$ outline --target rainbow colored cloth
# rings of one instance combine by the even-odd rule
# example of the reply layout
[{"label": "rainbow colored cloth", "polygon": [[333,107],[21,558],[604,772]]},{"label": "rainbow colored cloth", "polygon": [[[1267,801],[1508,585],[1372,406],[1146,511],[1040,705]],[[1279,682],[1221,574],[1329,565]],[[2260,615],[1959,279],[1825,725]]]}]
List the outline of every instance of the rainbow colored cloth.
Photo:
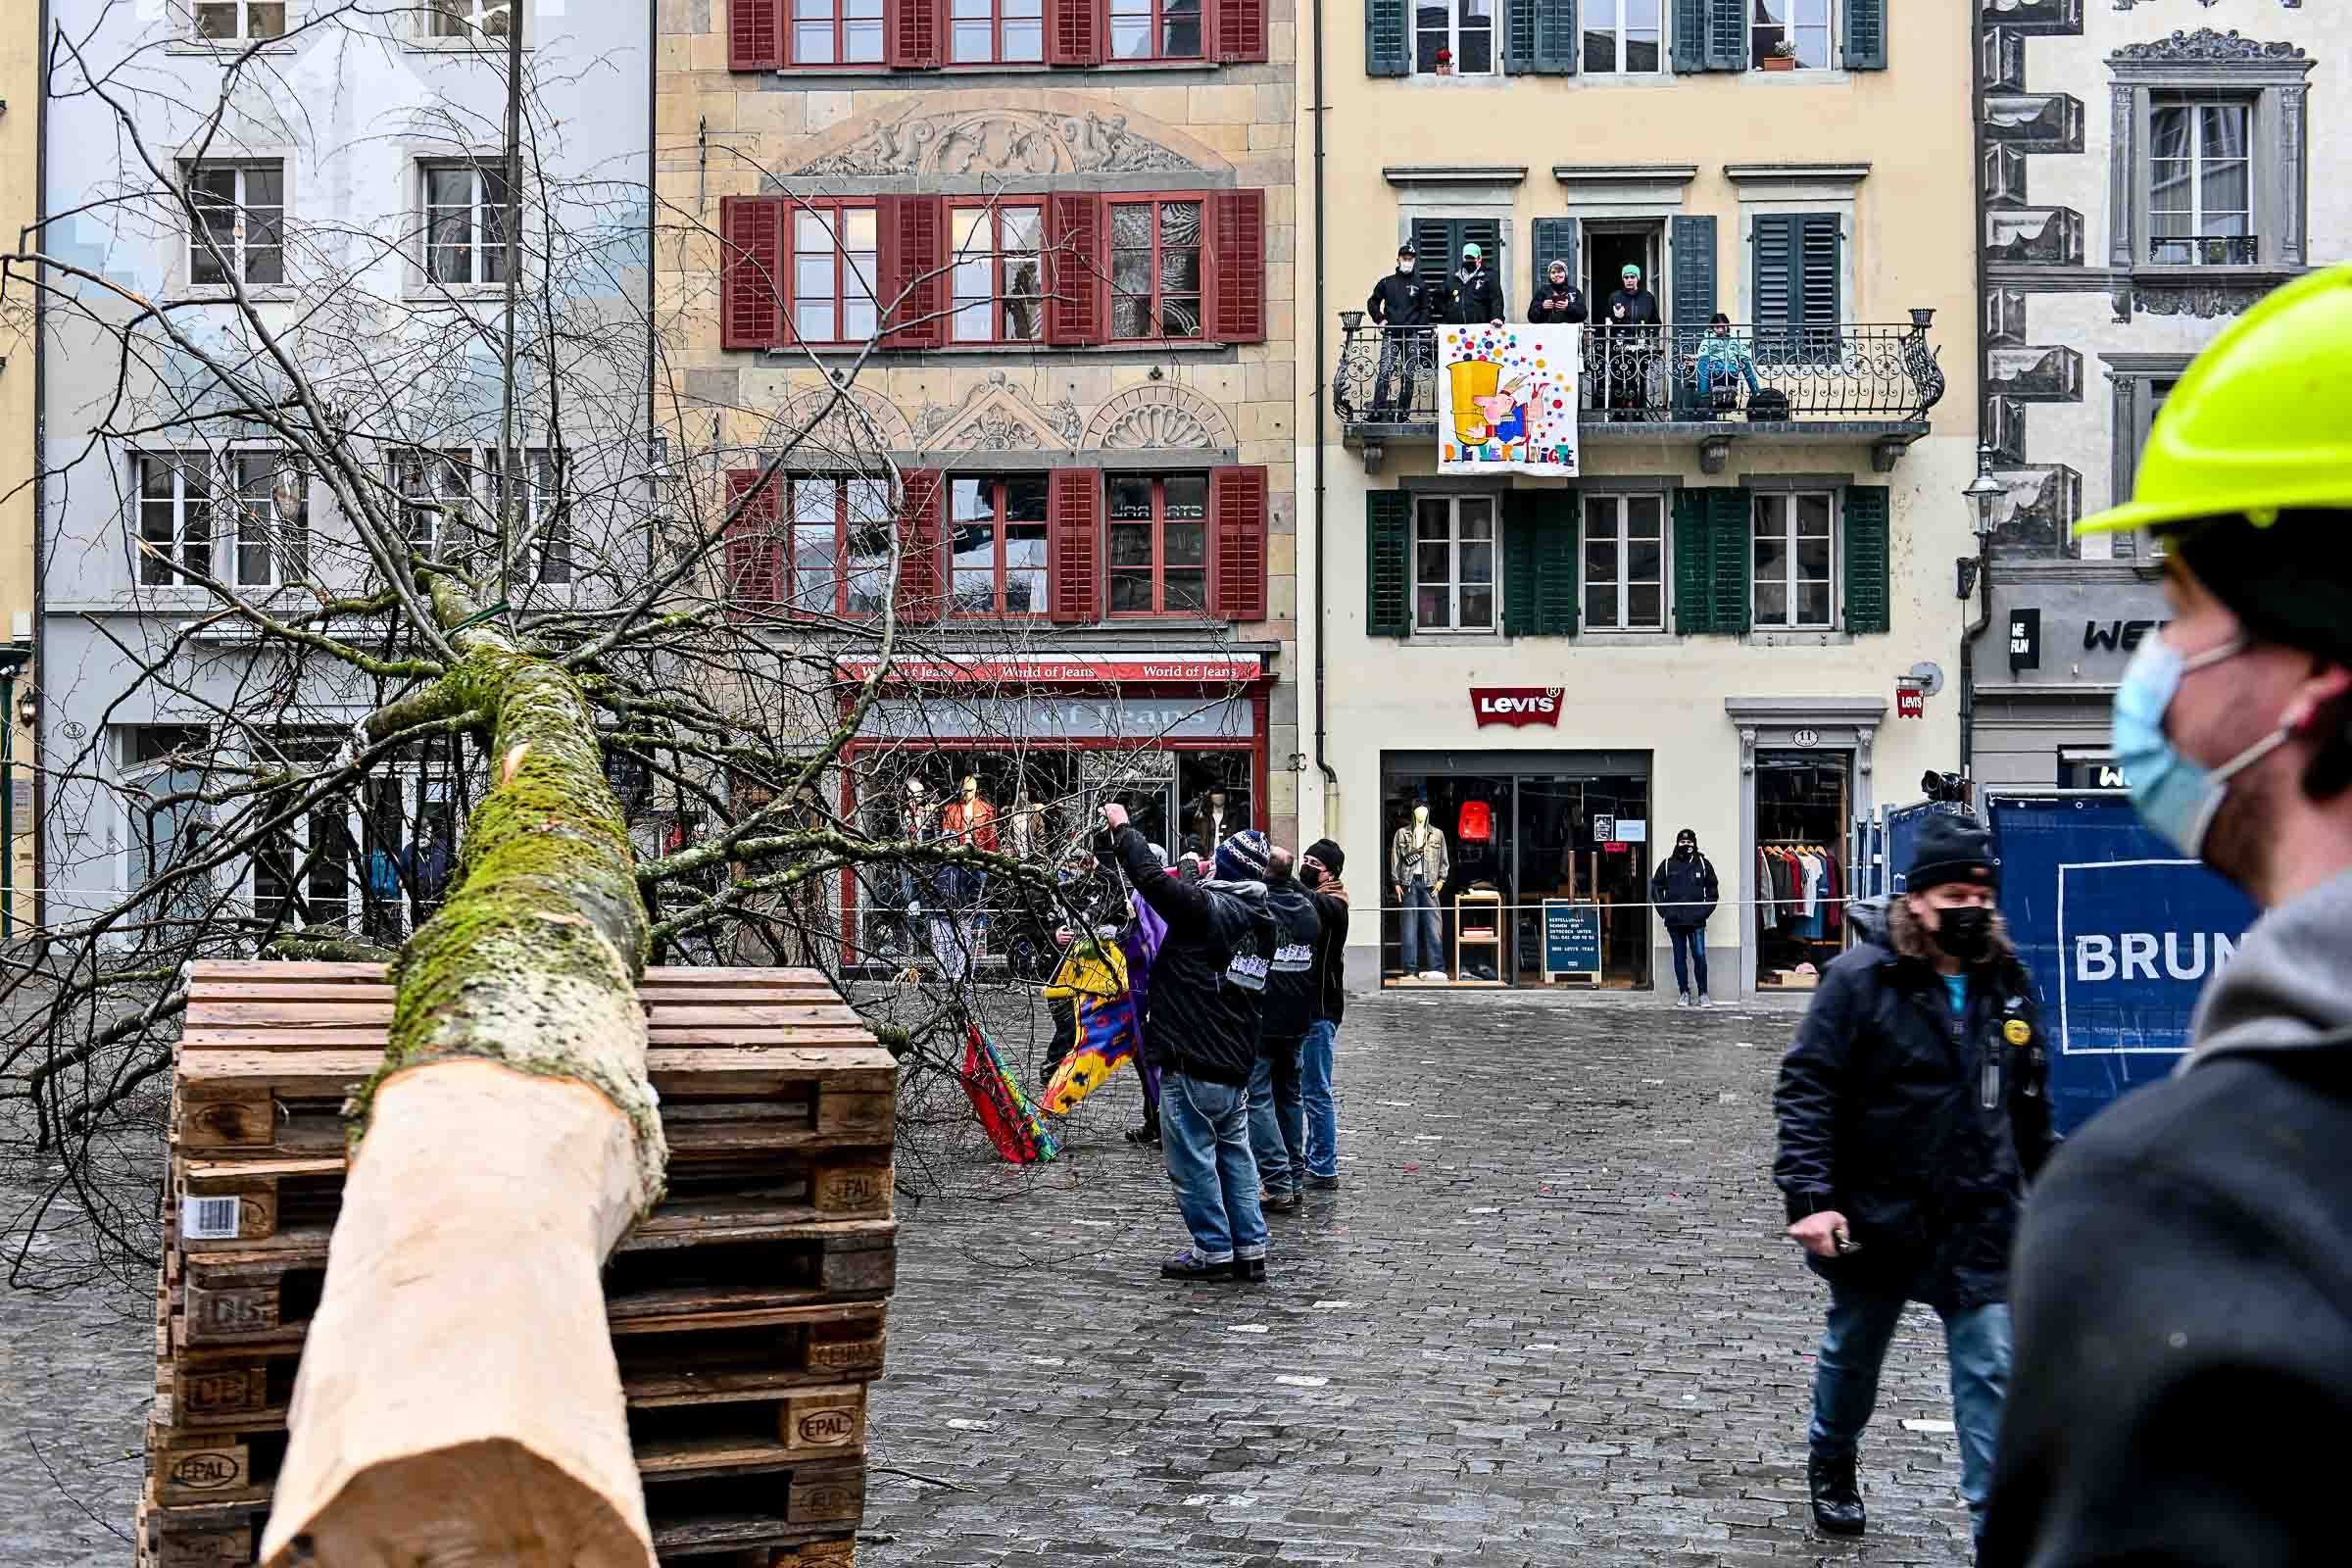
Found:
[{"label": "rainbow colored cloth", "polygon": [[1065,1116],[1141,1050],[1141,1023],[1126,956],[1117,945],[1083,939],[1070,945],[1043,994],[1050,999],[1069,998],[1075,1013],[1078,1038],[1050,1080],[1042,1102],[1047,1111]]},{"label": "rainbow colored cloth", "polygon": [[1054,1159],[1059,1151],[993,1043],[975,1021],[967,1025],[967,1046],[961,1080],[978,1119],[1002,1156],[1013,1163],[1045,1162]]}]

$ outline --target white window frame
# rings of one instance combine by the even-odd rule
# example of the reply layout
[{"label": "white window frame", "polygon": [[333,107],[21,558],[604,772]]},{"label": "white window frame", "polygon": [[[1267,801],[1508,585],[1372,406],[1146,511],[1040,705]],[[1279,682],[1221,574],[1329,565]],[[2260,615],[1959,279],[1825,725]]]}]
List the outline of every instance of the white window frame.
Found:
[{"label": "white window frame", "polygon": [[[2163,89],[2152,94],[2147,117],[2147,264],[2155,266],[2210,266],[2260,265],[2263,239],[2263,179],[2267,171],[2257,139],[2262,122],[2260,95],[2220,89]],[[2244,206],[2226,216],[2243,218],[2244,235],[2257,248],[2254,261],[2203,260],[2197,241],[2215,237],[2208,227],[2209,220],[2223,215],[2208,212],[2205,205],[2206,165],[2211,161],[2204,146],[2204,109],[2232,109],[2244,117],[2245,131],[2242,151]],[[2153,232],[2159,215],[2154,204],[2157,191],[2156,122],[2169,110],[2188,115],[2189,236],[2158,236]],[[2182,253],[2158,255],[2158,247],[2170,244],[2182,247]]]},{"label": "white window frame", "polygon": [[[499,448],[467,445],[401,445],[390,454],[391,487],[400,498],[404,537],[424,559],[444,562],[461,538],[466,551],[488,549],[487,530],[495,529],[503,515],[505,498]],[[532,581],[560,587],[577,579],[578,564],[574,553],[569,576],[562,583],[545,579],[543,532],[556,524],[550,513],[562,491],[565,454],[564,448],[527,446],[515,449],[529,478],[525,482],[525,564]],[[453,504],[466,515],[462,526],[445,513],[407,505],[411,499]],[[576,553],[577,535],[566,519],[564,540],[569,550]]]},{"label": "white window frame", "polygon": [[[485,18],[502,10],[510,17],[520,17],[523,47],[530,48],[535,43],[533,21],[536,5],[529,0],[414,0],[414,24],[407,46],[420,50],[468,52],[503,51],[509,46],[507,33],[483,31]],[[461,31],[446,33],[437,30],[444,16],[456,18],[462,14]]]},{"label": "white window frame", "polygon": [[[277,831],[289,851],[288,869],[294,874],[286,893],[270,896],[287,900],[299,895],[307,905],[312,894],[299,873],[313,847],[313,835],[336,806],[341,805],[345,847],[343,910],[333,921],[305,920],[285,926],[285,931],[358,930],[365,902],[366,873],[365,827],[357,801],[331,798],[295,816]],[[331,766],[343,741],[331,731],[300,725],[277,733],[280,746],[252,760],[258,764],[272,765],[289,760],[299,770]],[[260,883],[265,846],[257,845],[243,872],[243,893],[256,920],[266,919]],[[258,805],[265,817],[273,816],[286,802],[265,796]],[[314,753],[322,760],[307,760]]]},{"label": "white window frame", "polygon": [[[554,587],[569,586],[577,579],[576,534],[568,517],[558,519],[553,514],[564,491],[564,472],[566,456],[563,448],[525,447],[515,453],[524,472],[525,568],[531,583]],[[492,515],[503,519],[506,497],[497,467],[498,450],[489,448],[482,453],[482,466],[490,479]],[[560,579],[548,577],[547,546],[551,538],[561,540],[564,558],[564,574]]]},{"label": "white window frame", "polygon": [[[201,774],[209,757],[199,756],[197,767],[174,767],[170,757],[142,761],[136,760],[137,739],[153,730],[194,731],[203,736],[204,725],[160,723],[118,726],[117,775],[121,788],[120,804],[123,821],[121,871],[122,889],[144,888],[154,875],[147,830],[149,819],[141,806],[155,795],[178,792],[183,781],[201,784],[201,779],[188,780],[186,775]],[[211,903],[209,879],[189,879],[161,912],[187,918],[199,918]],[[192,802],[179,819],[173,847],[178,848],[178,837],[192,830],[202,833],[211,823],[211,809]],[[154,786],[170,780],[160,791]],[[199,742],[209,747],[209,736]]]},{"label": "white window frame", "polygon": [[[1502,616],[1502,553],[1500,497],[1491,494],[1416,494],[1413,498],[1413,518],[1410,543],[1412,568],[1411,603],[1414,631],[1466,636],[1499,636]],[[1421,568],[1423,508],[1442,504],[1446,510],[1446,620],[1442,624],[1424,623],[1420,613],[1424,581]],[[1483,541],[1464,541],[1463,518],[1465,507],[1484,507],[1487,532],[1484,542],[1489,554],[1489,621],[1483,625],[1462,625],[1463,558],[1465,543],[1474,545]]]},{"label": "white window frame", "polygon": [[[219,467],[209,450],[146,449],[131,453],[131,501],[132,575],[140,589],[194,589],[203,587],[183,574],[192,570],[217,578],[220,544]],[[172,528],[169,543],[148,537],[147,472],[149,464],[167,465],[172,471]],[[205,529],[201,561],[191,560],[193,521],[200,514]],[[189,499],[187,481],[192,471],[200,476],[206,491],[199,502]],[[161,564],[141,545],[153,544],[166,564]],[[148,580],[150,568],[163,572],[161,580]]]},{"label": "white window frame", "polygon": [[403,537],[424,560],[441,561],[457,533],[458,520],[428,506],[410,507],[409,501],[457,505],[459,510],[469,514],[475,503],[473,466],[475,455],[471,447],[416,446],[402,446],[392,453],[392,490],[402,499],[401,519]]},{"label": "white window frame", "polygon": [[[210,50],[259,44],[266,48],[283,43],[290,35],[296,24],[295,10],[298,0],[180,0],[176,8],[184,21],[186,37],[199,47]],[[201,30],[201,14],[222,8],[229,10],[235,18],[235,31],[225,36],[210,36]],[[251,13],[258,5],[273,5],[279,13],[280,30],[275,33],[258,36],[251,30]]]},{"label": "white window frame", "polygon": [[[1661,635],[1671,626],[1669,544],[1671,529],[1666,494],[1658,491],[1587,491],[1580,496],[1580,530],[1578,554],[1580,631],[1605,634]],[[1656,508],[1658,532],[1658,617],[1654,623],[1633,623],[1629,617],[1630,587],[1649,585],[1646,578],[1638,583],[1628,575],[1631,502],[1645,501]],[[1593,615],[1591,594],[1596,581],[1590,569],[1590,549],[1593,540],[1592,508],[1595,503],[1609,503],[1615,514],[1615,540],[1618,564],[1616,576],[1608,581],[1618,593],[1618,613],[1614,623],[1603,623]]]},{"label": "white window frame", "polygon": [[[1578,74],[1585,75],[1621,75],[1643,78],[1666,74],[1671,66],[1670,16],[1673,0],[1645,0],[1656,8],[1658,21],[1655,37],[1659,63],[1648,71],[1625,65],[1628,46],[1626,8],[1636,0],[1581,0],[1578,17],[1577,49]],[[1586,53],[1588,34],[1604,30],[1613,36],[1615,64],[1603,71],[1590,68]],[[1608,4],[1615,20],[1606,29],[1593,26],[1595,5]]]},{"label": "white window frame", "polygon": [[[179,165],[190,205],[200,212],[211,204],[196,199],[195,181],[203,176],[228,172],[236,176],[231,208],[239,217],[229,244],[220,248],[234,274],[231,278],[198,280],[198,263],[212,260],[192,223],[185,236],[184,259],[186,287],[199,294],[224,294],[241,285],[250,293],[265,293],[286,289],[288,247],[287,219],[291,203],[291,187],[285,159],[220,159],[189,160]],[[259,282],[251,277],[247,231],[252,214],[274,211],[279,278]],[[273,208],[251,205],[247,185],[249,174],[273,172],[278,180],[278,200]]]},{"label": "white window frame", "polygon": [[[1820,31],[1824,36],[1823,58],[1819,65],[1808,65],[1800,53],[1794,71],[1799,72],[1827,72],[1841,69],[1839,15],[1838,0],[1772,0],[1783,7],[1790,21],[1758,23],[1750,9],[1748,13],[1746,47],[1749,69],[1760,71],[1762,55],[1758,48],[1758,34],[1765,30],[1775,31],[1785,38],[1800,31]],[[1818,23],[1802,20],[1800,10],[1815,4],[1821,7],[1822,20]],[[1746,5],[1752,7],[1754,0],[1746,0]]]},{"label": "white window frame", "polygon": [[[1486,30],[1490,40],[1490,66],[1485,72],[1464,72],[1461,67],[1461,9],[1466,0],[1446,0],[1446,43],[1442,46],[1449,56],[1450,75],[1480,77],[1504,75],[1505,7],[1510,0],[1488,0],[1490,11]],[[1407,0],[1408,50],[1412,76],[1436,80],[1439,73],[1421,68],[1420,41],[1423,30],[1419,21],[1417,0]]]},{"label": "white window frame", "polygon": [[[225,536],[229,557],[227,578],[235,588],[275,588],[310,576],[309,469],[284,449],[265,447],[231,448],[220,454],[221,483],[216,486],[216,506],[228,510],[228,527],[215,526],[216,541]],[[246,575],[247,527],[257,519],[247,503],[245,463],[264,462],[273,473],[291,469],[299,489],[292,503],[294,521],[287,522],[285,489],[273,483],[267,500],[270,514],[261,523],[263,537],[253,542],[263,550],[264,570],[260,576]]]},{"label": "white window frame", "polygon": [[[489,177],[505,178],[503,159],[495,169],[482,159],[422,159],[417,166],[417,180],[420,245],[418,264],[424,290],[465,295],[476,292],[504,293],[506,249],[503,239],[492,245],[490,213],[503,213],[503,204],[487,200],[486,182]],[[462,280],[446,280],[435,277],[435,252],[443,248],[436,242],[435,215],[447,209],[433,201],[435,175],[460,174],[468,180],[465,249],[469,276]],[[496,277],[484,276],[494,266],[501,273]],[[517,220],[528,223],[528,212],[520,212]]]},{"label": "white window frame", "polygon": [[[1749,533],[1750,625],[1756,632],[1832,632],[1839,627],[1839,585],[1841,515],[1840,493],[1837,488],[1798,487],[1757,491],[1752,495]],[[1797,501],[1807,496],[1822,499],[1827,505],[1827,540],[1830,550],[1827,569],[1828,618],[1818,621],[1796,620],[1797,585],[1814,580],[1797,576],[1795,521]],[[1754,550],[1765,509],[1777,505],[1781,514],[1780,542],[1785,546],[1787,566],[1783,580],[1788,594],[1788,619],[1767,623],[1756,611],[1756,594],[1762,580],[1754,570]]]}]

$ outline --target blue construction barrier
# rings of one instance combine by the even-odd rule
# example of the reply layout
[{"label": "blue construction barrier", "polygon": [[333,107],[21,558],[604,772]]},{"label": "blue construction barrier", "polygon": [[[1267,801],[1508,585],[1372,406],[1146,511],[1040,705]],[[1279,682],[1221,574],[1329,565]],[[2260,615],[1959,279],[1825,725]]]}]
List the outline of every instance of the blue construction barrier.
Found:
[{"label": "blue construction barrier", "polygon": [[2194,1006],[2215,970],[2228,958],[2259,911],[2239,890],[2150,832],[2123,795],[1986,794],[1985,812],[2002,865],[2002,913],[2039,991],[2051,1054],[2050,1082],[2057,1126],[2064,1134],[2132,1088],[2167,1077],[2186,1048]]},{"label": "blue construction barrier", "polygon": [[1906,871],[1911,861],[1917,835],[1930,814],[1971,815],[1971,808],[1962,803],[1923,803],[1885,811],[1882,874],[1877,890],[1888,894],[1904,892]]}]

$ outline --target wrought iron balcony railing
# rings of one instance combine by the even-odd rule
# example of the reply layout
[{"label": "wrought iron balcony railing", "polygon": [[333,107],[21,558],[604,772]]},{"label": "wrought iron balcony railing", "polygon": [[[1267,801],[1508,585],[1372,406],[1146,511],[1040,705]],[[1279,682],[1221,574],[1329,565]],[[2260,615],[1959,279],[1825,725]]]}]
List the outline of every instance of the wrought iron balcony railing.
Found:
[{"label": "wrought iron balcony railing", "polygon": [[2191,236],[2155,236],[2150,239],[2149,259],[2152,264],[2175,266],[2254,266],[2260,263],[2260,241],[2256,235],[2195,235]]},{"label": "wrought iron balcony railing", "polygon": [[[1940,398],[1946,383],[1927,335],[1931,311],[1916,311],[1909,326],[1880,325],[1589,327],[1584,334],[1579,402],[1587,422],[1830,423],[1920,420]],[[1333,405],[1351,433],[1434,434],[1438,414],[1437,328],[1373,326],[1352,311],[1342,313],[1345,337],[1332,384]]]}]

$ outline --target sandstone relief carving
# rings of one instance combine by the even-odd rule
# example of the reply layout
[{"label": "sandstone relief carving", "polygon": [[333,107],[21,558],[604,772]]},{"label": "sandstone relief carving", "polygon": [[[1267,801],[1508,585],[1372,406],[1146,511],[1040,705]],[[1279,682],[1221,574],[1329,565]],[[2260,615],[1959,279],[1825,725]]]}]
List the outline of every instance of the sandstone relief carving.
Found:
[{"label": "sandstone relief carving", "polygon": [[1040,176],[1063,173],[1195,172],[1200,168],[1191,158],[1132,128],[1127,116],[1085,110],[1071,113],[989,108],[909,113],[897,121],[875,123],[855,140],[792,171],[805,175],[995,174]]},{"label": "sandstone relief carving", "polygon": [[1131,388],[1104,403],[1088,425],[1082,446],[1087,450],[1187,450],[1230,448],[1239,444],[1224,411],[1199,394],[1173,384],[1157,383]]},{"label": "sandstone relief carving", "polygon": [[954,407],[927,402],[915,410],[908,446],[925,451],[1009,451],[1076,448],[1085,421],[1075,403],[1066,397],[1049,406],[1040,406],[1028,391],[1000,370],[994,371]]}]

